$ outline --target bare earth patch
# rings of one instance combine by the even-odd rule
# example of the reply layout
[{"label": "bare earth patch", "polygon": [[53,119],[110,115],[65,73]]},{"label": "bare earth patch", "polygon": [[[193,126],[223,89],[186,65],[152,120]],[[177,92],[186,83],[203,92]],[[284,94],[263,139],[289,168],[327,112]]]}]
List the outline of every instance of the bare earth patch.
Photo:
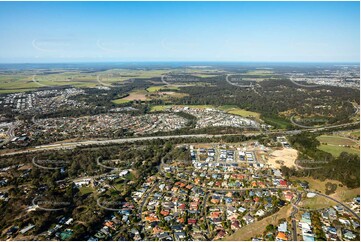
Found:
[{"label": "bare earth patch", "polygon": [[290,168],[293,166],[295,166],[295,162],[297,158],[298,154],[298,152],[296,149],[288,148],[284,148],[280,150],[276,150],[271,153],[268,158],[268,163],[272,168],[279,169],[283,162],[283,165]]},{"label": "bare earth patch", "polygon": [[146,97],[146,93],[138,92],[133,92],[129,94],[130,95],[122,99],[127,100],[131,100],[131,101],[135,100],[139,100],[144,101],[149,99]]}]

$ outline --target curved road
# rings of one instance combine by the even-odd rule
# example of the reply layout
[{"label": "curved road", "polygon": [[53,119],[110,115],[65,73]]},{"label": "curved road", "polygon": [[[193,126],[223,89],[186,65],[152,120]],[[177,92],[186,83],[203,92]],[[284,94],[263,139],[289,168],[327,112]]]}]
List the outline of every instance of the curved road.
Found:
[{"label": "curved road", "polygon": [[231,74],[227,74],[226,77],[227,84],[228,83],[231,85],[243,88],[253,88],[253,85],[252,84],[248,85],[242,85],[231,82],[228,78],[230,78],[228,77],[232,75]]},{"label": "curved road", "polygon": [[316,127],[312,126],[308,126],[299,124],[294,121],[294,116],[296,115],[294,115],[290,118],[290,122],[294,125],[304,129],[312,130],[317,131],[326,129],[330,128],[334,128],[346,126],[353,125],[358,123],[360,122],[354,122],[350,123],[342,124],[327,126]]},{"label": "curved road", "polygon": [[329,196],[318,192],[312,191],[314,193],[318,195],[322,196],[331,200],[341,205],[342,206],[352,214],[360,221],[360,216],[346,205],[343,203]]},{"label": "curved road", "polygon": [[38,82],[35,78],[36,75],[33,75],[32,81],[40,86],[48,86],[44,84]]},{"label": "curved road", "polygon": [[20,123],[20,121],[17,121],[13,123],[12,122],[8,129],[7,134],[9,137],[5,139],[1,144],[0,142],[0,147],[3,147],[1,146],[8,144],[14,137],[15,139],[15,130]]},{"label": "curved road", "polygon": [[100,75],[97,75],[97,82],[103,86],[108,87],[112,87],[112,85],[105,83],[100,80]]}]

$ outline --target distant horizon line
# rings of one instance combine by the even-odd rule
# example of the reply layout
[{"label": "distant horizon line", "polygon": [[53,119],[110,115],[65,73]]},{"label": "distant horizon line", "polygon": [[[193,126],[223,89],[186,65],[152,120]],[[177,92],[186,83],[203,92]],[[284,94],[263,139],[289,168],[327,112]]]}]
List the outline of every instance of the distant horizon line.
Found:
[{"label": "distant horizon line", "polygon": [[301,63],[309,64],[316,63],[339,64],[360,64],[360,61],[304,61],[224,61],[206,60],[208,61],[196,60],[192,61],[186,60],[168,60],[170,61],[162,60],[164,61],[149,60],[139,61],[141,60],[138,61],[79,61],[57,62],[0,62],[1,65],[12,64],[92,64],[113,63],[113,64],[120,63],[118,64],[123,63],[127,64],[132,63],[263,63],[275,63],[273,64],[282,63],[298,63],[303,64]]}]

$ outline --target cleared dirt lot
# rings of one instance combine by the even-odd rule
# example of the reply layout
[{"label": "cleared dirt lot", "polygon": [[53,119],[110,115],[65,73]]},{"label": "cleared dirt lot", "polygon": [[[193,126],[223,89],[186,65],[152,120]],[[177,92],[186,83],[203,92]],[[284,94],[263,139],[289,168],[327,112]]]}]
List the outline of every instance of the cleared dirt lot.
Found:
[{"label": "cleared dirt lot", "polygon": [[138,90],[133,92],[132,92],[126,97],[122,99],[127,100],[140,100],[144,101],[149,99],[146,96],[147,92],[144,90]]},{"label": "cleared dirt lot", "polygon": [[[298,154],[298,152],[296,149],[288,148],[284,148],[282,149],[273,151],[269,156],[268,159],[268,164],[273,168],[279,169],[280,168],[282,164],[281,164],[283,161],[283,165],[288,167],[290,168],[293,166],[295,166],[295,162],[297,158]],[[276,161],[281,161],[281,163],[280,163]]]}]

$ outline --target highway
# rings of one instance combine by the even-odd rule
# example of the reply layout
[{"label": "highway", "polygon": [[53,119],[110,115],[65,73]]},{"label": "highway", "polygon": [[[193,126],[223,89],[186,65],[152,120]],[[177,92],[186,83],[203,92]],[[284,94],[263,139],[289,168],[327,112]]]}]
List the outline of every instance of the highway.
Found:
[{"label": "highway", "polygon": [[[140,141],[161,139],[163,140],[179,138],[185,138],[200,137],[207,138],[227,136],[234,136],[238,134],[223,134],[219,135],[201,134],[192,134],[190,135],[177,135],[159,136],[139,137],[118,139],[98,140],[91,140],[71,142],[67,142],[51,144],[36,146],[36,147],[23,150],[13,151],[8,152],[0,154],[0,156],[7,156],[19,154],[30,153],[41,151],[50,150],[73,149],[77,147],[81,147],[93,145],[104,145],[119,144],[123,143]],[[248,136],[264,134],[282,134],[286,135],[291,134],[296,134],[304,130],[277,130],[275,131],[261,131],[257,132],[245,133],[242,135]],[[330,129],[330,128],[345,127],[352,125],[358,124],[359,122],[350,123],[330,126],[320,127],[319,128],[307,129],[307,131],[312,132]]]},{"label": "highway", "polygon": [[[158,139],[163,140],[179,138],[189,138],[200,137],[207,138],[227,136],[237,135],[235,134],[209,135],[208,134],[194,134],[190,135],[180,135],[158,136],[141,137],[127,138],[119,139],[97,140],[78,141],[74,142],[67,142],[51,144],[36,146],[34,148],[30,148],[25,150],[21,150],[4,153],[0,155],[1,156],[6,156],[19,154],[30,153],[41,151],[49,150],[72,149],[77,147],[81,147],[93,145],[104,145],[119,144],[131,142],[150,140],[156,140]],[[247,136],[255,135],[255,133],[243,134]]]},{"label": "highway", "polygon": [[294,120],[295,115],[294,115],[290,118],[290,122],[294,125],[299,127],[310,131],[311,132],[319,131],[322,130],[331,128],[335,128],[347,126],[352,125],[359,123],[360,122],[355,122],[344,124],[342,124],[327,126],[316,127],[312,126],[307,126],[296,123]]}]

